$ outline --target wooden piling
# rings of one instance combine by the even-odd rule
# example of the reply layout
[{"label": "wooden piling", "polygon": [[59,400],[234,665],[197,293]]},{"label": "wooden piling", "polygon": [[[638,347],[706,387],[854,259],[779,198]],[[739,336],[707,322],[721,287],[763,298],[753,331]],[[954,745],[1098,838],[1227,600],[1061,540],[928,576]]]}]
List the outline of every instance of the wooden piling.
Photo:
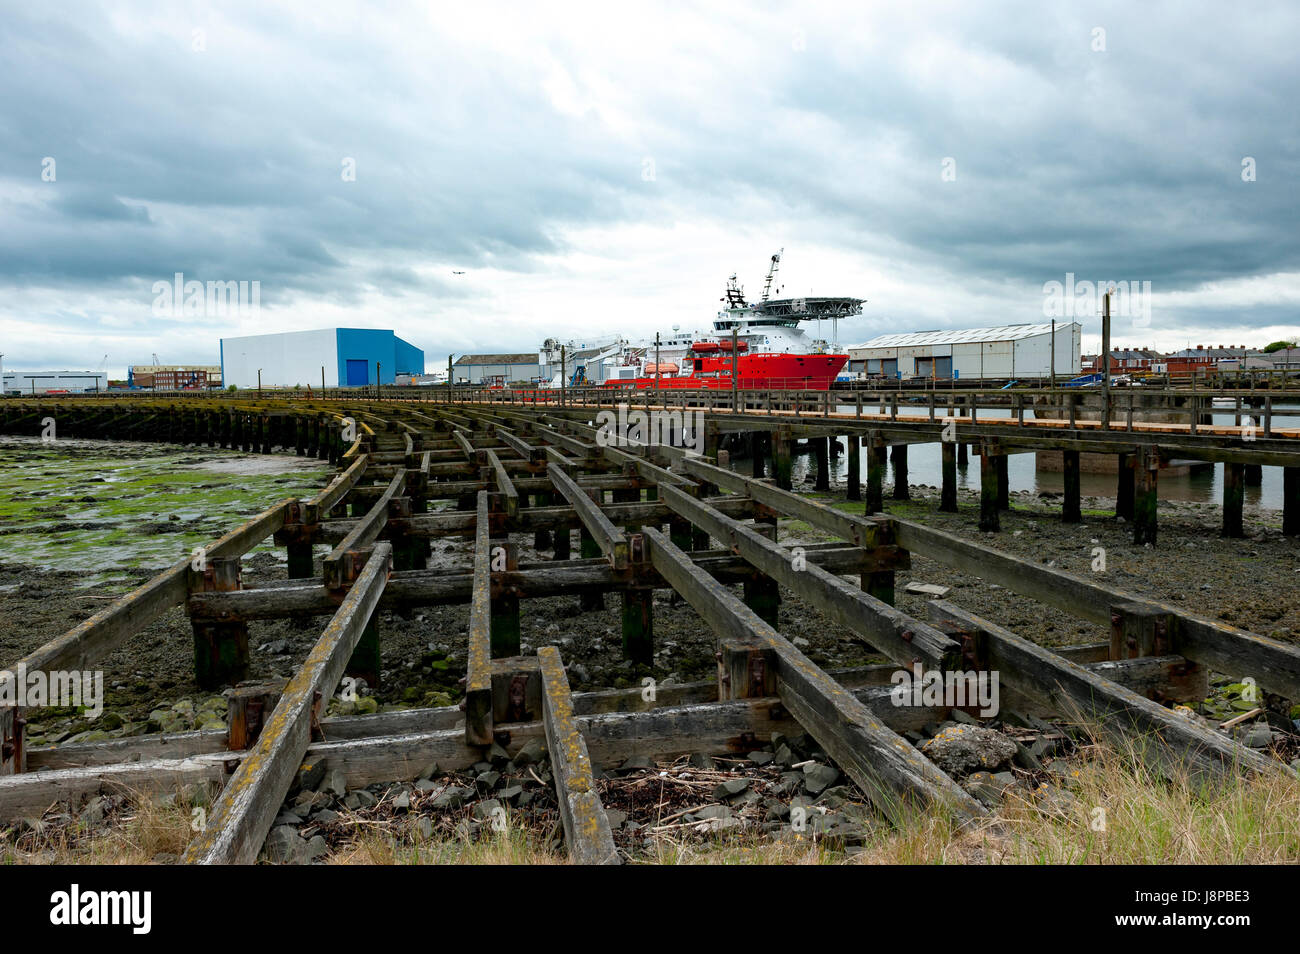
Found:
[{"label": "wooden piling", "polygon": [[942,469],[940,511],[953,513],[957,513],[957,483],[956,479],[957,455],[957,449],[960,445],[952,441],[941,441],[941,471]]},{"label": "wooden piling", "polygon": [[1245,465],[1226,461],[1223,472],[1222,528],[1221,535],[1230,538],[1239,538],[1244,536],[1243,516],[1244,490],[1244,477]]},{"label": "wooden piling", "polygon": [[1062,521],[1068,523],[1076,523],[1081,522],[1081,491],[1080,452],[1076,450],[1064,450],[1063,455],[1063,472],[1064,488],[1062,504]]},{"label": "wooden piling", "polygon": [[864,511],[867,515],[883,512],[883,484],[886,465],[886,447],[878,431],[871,431],[867,438],[867,473],[868,477]]},{"label": "wooden piling", "polygon": [[857,432],[846,435],[846,442],[848,447],[846,480],[847,484],[846,499],[850,501],[858,501],[862,500],[861,491],[861,438]]},{"label": "wooden piling", "polygon": [[981,448],[980,465],[980,506],[979,529],[986,532],[998,532],[1000,528],[998,497],[998,471],[991,445],[986,441]]},{"label": "wooden piling", "polygon": [[1117,485],[1115,513],[1117,517],[1131,521],[1134,519],[1135,467],[1135,454],[1122,453],[1118,455],[1117,468]]},{"label": "wooden piling", "polygon": [[1158,451],[1150,447],[1143,447],[1138,455],[1137,467],[1135,476],[1134,501],[1133,542],[1138,545],[1156,543],[1158,522],[1157,517],[1158,477],[1159,458]]}]

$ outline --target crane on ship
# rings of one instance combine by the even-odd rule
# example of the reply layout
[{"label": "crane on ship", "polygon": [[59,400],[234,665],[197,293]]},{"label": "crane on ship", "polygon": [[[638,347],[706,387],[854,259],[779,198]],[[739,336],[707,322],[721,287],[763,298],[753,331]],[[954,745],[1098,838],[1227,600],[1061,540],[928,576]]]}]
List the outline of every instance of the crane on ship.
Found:
[{"label": "crane on ship", "polygon": [[[773,284],[776,278],[779,267],[780,260],[784,250],[783,248],[771,256],[769,268],[765,281],[764,287],[761,300],[765,302],[769,300]],[[778,287],[777,292],[781,290]]]}]

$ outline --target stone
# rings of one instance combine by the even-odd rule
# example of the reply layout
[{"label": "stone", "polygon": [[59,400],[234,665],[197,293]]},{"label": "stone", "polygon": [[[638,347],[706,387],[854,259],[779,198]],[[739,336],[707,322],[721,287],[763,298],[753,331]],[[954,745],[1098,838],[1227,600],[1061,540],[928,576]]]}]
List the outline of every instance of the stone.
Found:
[{"label": "stone", "polygon": [[432,838],[434,830],[432,820],[422,815],[417,821],[417,829],[422,840],[428,840]]},{"label": "stone", "polygon": [[467,787],[451,785],[441,792],[429,803],[433,809],[450,809],[457,808],[463,805],[468,797],[474,793]]},{"label": "stone", "polygon": [[734,797],[741,794],[749,788],[749,780],[742,778],[734,778],[722,781],[715,787],[712,794],[714,798],[721,799],[726,799]]},{"label": "stone", "polygon": [[607,808],[605,810],[610,828],[615,830],[621,827],[627,819],[628,815],[624,812],[616,809],[611,809]]},{"label": "stone", "polygon": [[342,798],[347,794],[345,777],[340,770],[336,769],[326,773],[318,789],[320,791]]},{"label": "stone", "polygon": [[303,851],[302,856],[304,862],[309,863],[327,854],[329,850],[326,840],[321,835],[315,835],[307,843]]},{"label": "stone", "polygon": [[535,738],[527,741],[516,753],[513,760],[517,766],[521,767],[542,762],[549,756],[545,743],[540,739]]},{"label": "stone", "polygon": [[438,788],[438,784],[427,778],[419,778],[414,784],[414,788],[416,792],[422,793],[434,790]]},{"label": "stone", "polygon": [[285,825],[273,828],[266,840],[263,850],[267,858],[272,862],[286,864],[294,864],[303,856],[306,845],[294,827]]},{"label": "stone", "polygon": [[486,799],[477,803],[473,809],[473,816],[480,819],[491,819],[496,811],[503,808],[499,800],[494,799]]},{"label": "stone", "polygon": [[773,753],[762,751],[753,751],[748,754],[748,759],[756,765],[761,766],[771,763],[775,757]]},{"label": "stone", "polygon": [[839,771],[833,767],[819,763],[813,763],[804,768],[804,785],[809,793],[815,795],[832,785],[839,777]]},{"label": "stone", "polygon": [[391,803],[395,811],[404,812],[409,810],[410,806],[410,793],[403,791],[393,798]]},{"label": "stone", "polygon": [[689,758],[689,765],[694,768],[701,769],[712,770],[716,768],[716,761],[710,756],[703,753],[693,753]]},{"label": "stone", "polygon": [[1010,762],[1017,752],[1015,743],[1009,738],[996,730],[978,725],[958,724],[944,727],[937,736],[924,742],[920,748],[937,766],[950,775],[963,776],[977,770],[993,771],[1001,768]]},{"label": "stone", "polygon": [[1272,744],[1273,738],[1273,732],[1266,723],[1256,723],[1247,730],[1242,739],[1242,744],[1250,748],[1259,749],[1265,748]]}]

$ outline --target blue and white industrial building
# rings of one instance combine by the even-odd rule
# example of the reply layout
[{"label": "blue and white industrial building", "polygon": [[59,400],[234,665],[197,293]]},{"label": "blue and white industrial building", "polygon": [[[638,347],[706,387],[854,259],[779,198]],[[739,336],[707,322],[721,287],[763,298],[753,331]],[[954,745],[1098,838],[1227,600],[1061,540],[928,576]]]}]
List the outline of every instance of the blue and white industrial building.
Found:
[{"label": "blue and white industrial building", "polygon": [[388,330],[349,328],[328,328],[317,330],[222,338],[220,344],[222,383],[242,389],[257,388],[259,368],[263,387],[319,386],[323,381],[329,388],[393,383],[398,375],[416,375],[424,373],[424,352]]}]

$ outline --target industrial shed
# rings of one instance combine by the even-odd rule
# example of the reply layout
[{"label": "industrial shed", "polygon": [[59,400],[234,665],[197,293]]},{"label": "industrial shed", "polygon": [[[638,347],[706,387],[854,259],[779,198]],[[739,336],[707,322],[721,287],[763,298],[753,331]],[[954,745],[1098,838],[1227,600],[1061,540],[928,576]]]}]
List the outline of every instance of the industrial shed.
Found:
[{"label": "industrial shed", "polygon": [[397,375],[420,374],[424,373],[424,352],[398,337],[390,330],[343,328],[246,336],[221,339],[221,370],[223,383],[241,388],[257,388],[259,368],[263,387],[283,387],[324,385],[338,387],[394,383]]},{"label": "industrial shed", "polygon": [[537,352],[526,353],[464,354],[453,363],[454,384],[505,384],[513,382],[535,382],[539,379],[541,368]]},{"label": "industrial shed", "polygon": [[870,377],[956,379],[1015,379],[1047,377],[1052,367],[1053,335],[1055,339],[1055,370],[1058,377],[1079,375],[1081,359],[1081,326],[1078,322],[1057,323],[1054,333],[1051,323],[1011,325],[985,328],[887,334],[848,348],[851,370],[861,372]]}]

